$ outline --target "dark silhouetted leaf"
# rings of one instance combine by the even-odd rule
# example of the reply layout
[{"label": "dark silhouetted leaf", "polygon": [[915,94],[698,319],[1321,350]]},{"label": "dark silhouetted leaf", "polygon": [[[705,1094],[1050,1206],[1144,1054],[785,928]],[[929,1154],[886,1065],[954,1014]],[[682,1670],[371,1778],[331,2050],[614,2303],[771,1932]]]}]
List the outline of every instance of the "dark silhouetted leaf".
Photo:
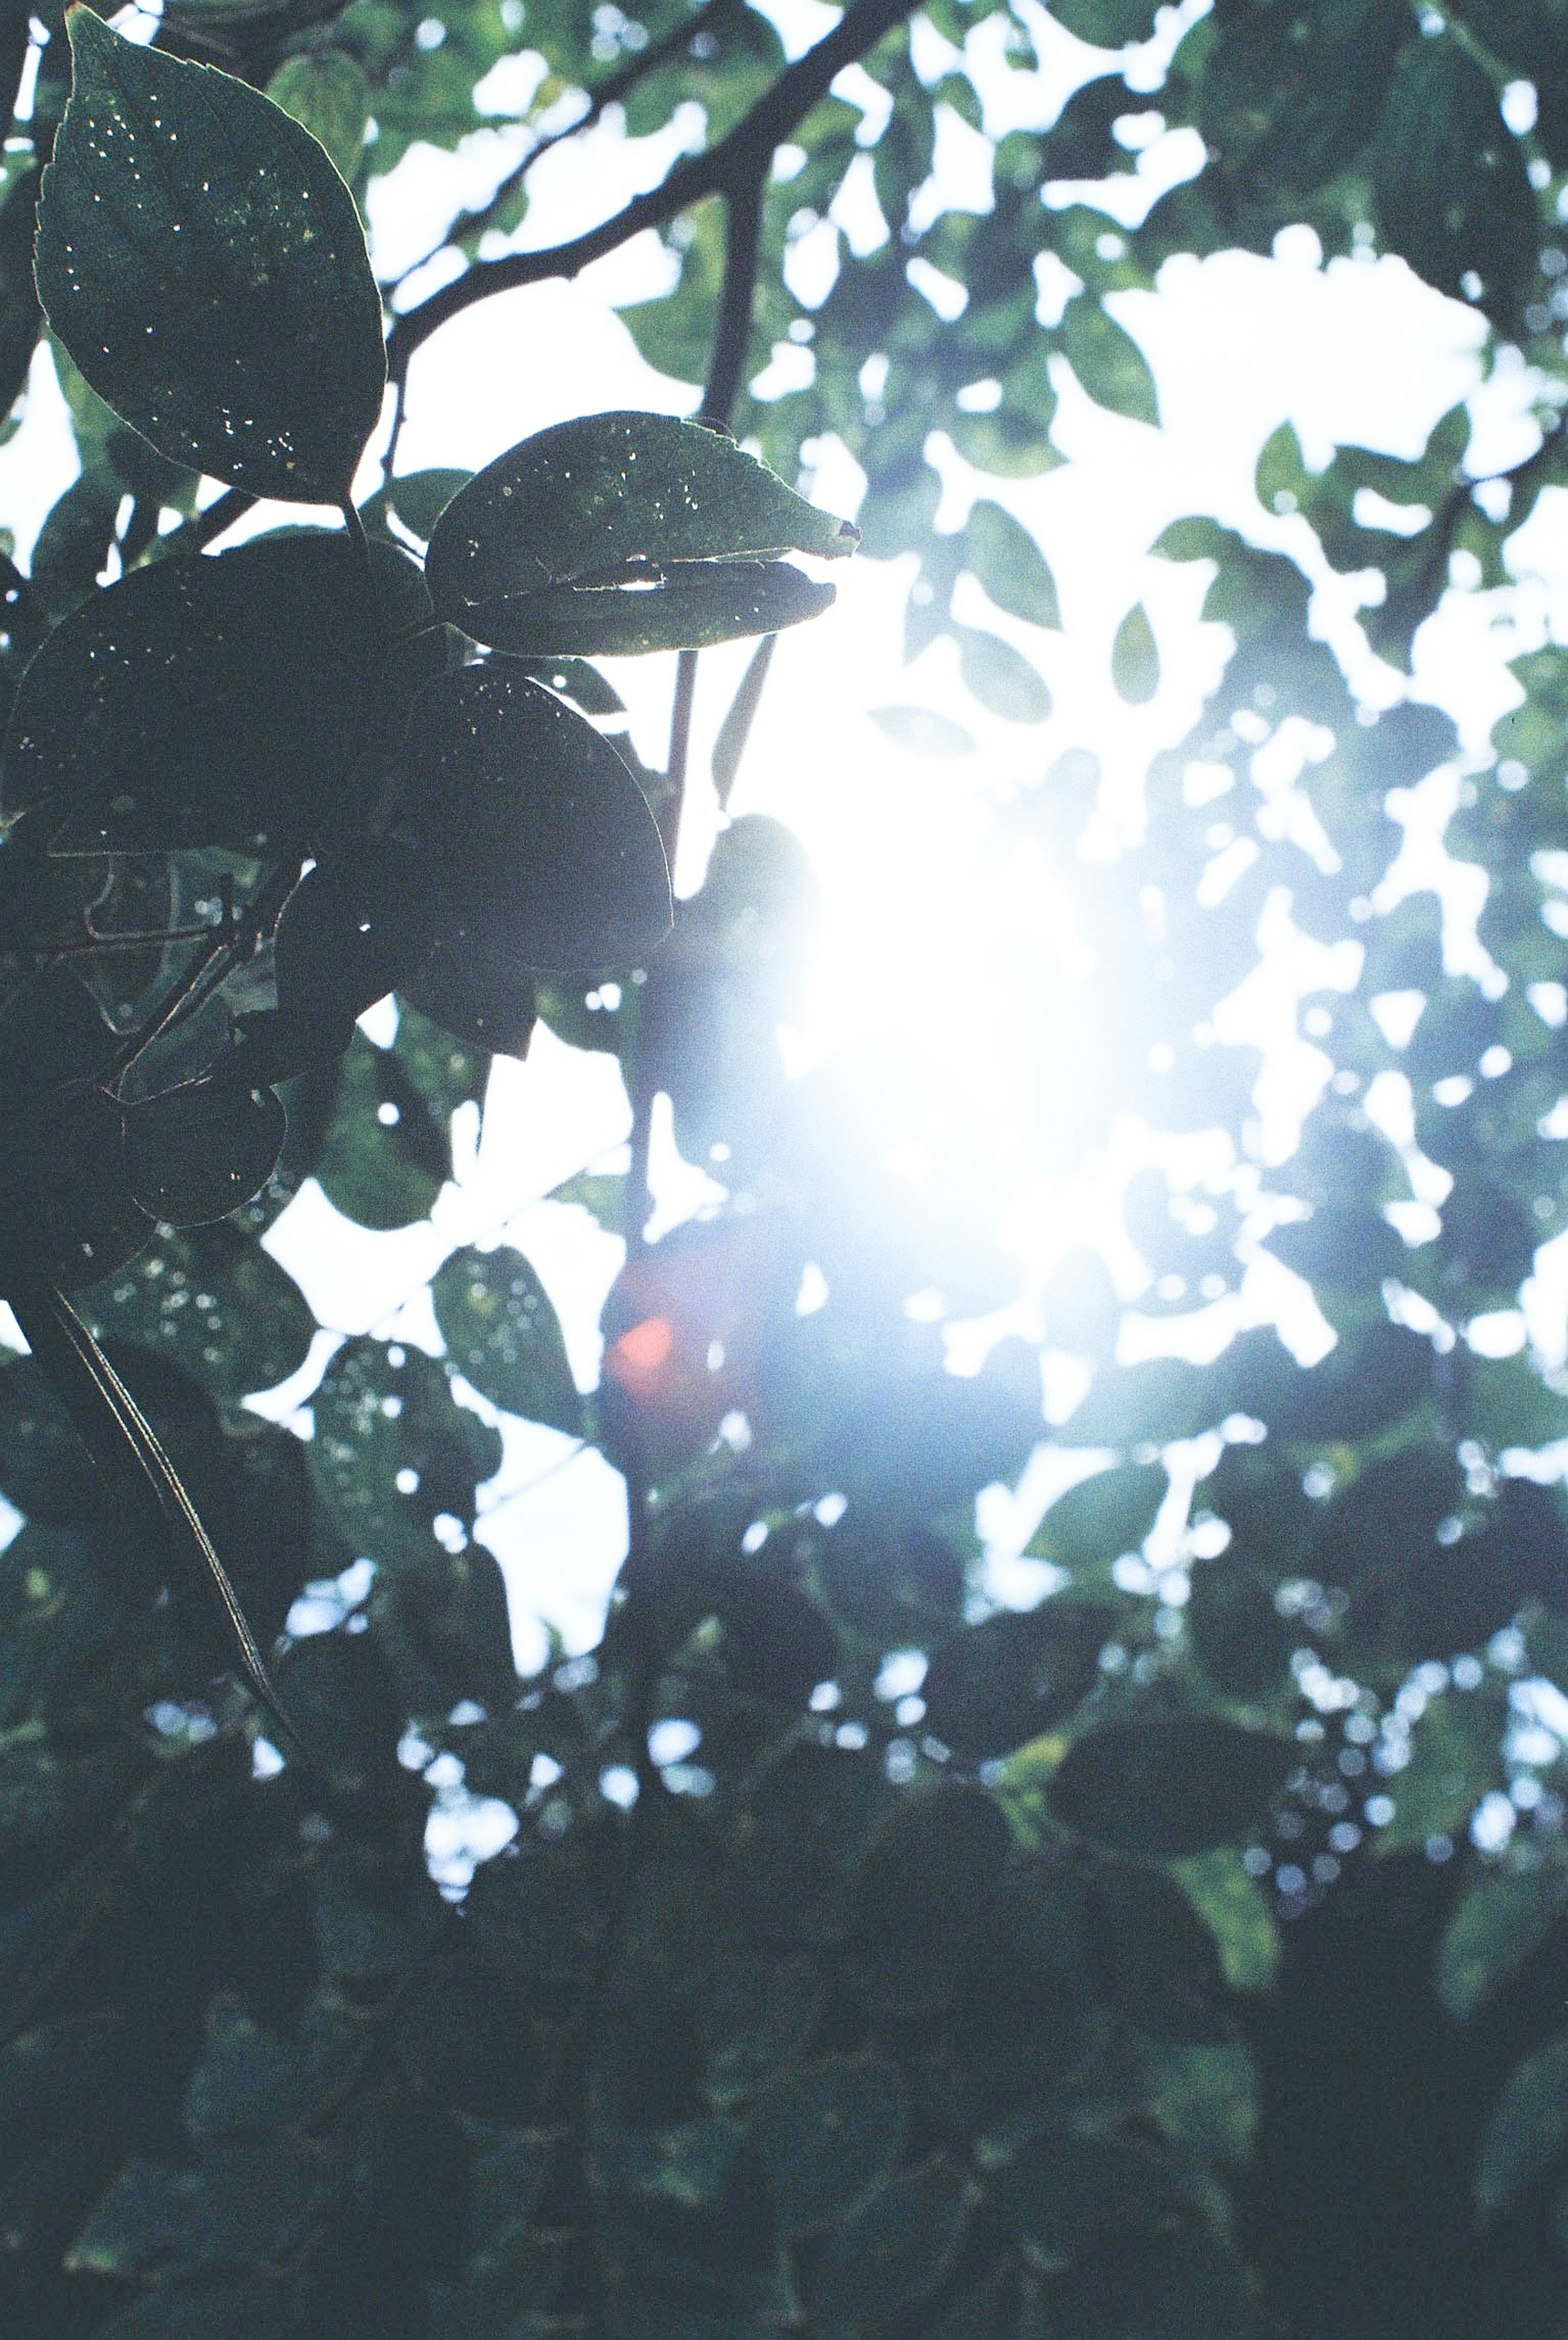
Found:
[{"label": "dark silhouetted leaf", "polygon": [[182,1227],[221,1219],[252,1198],[272,1175],[286,1134],[286,1111],[270,1087],[253,1086],[244,1076],[243,1063],[234,1070],[223,1069],[138,1104],[127,1113],[124,1125],[124,1169],[133,1195],[151,1216]]},{"label": "dark silhouetted leaf", "polygon": [[347,494],[360,453],[379,416],[385,374],[380,303],[354,203],[318,144],[286,114],[237,79],[122,40],[84,6],[71,13],[74,91],[42,188],[36,263],[39,289],[53,328],[96,392],[169,458],[259,495],[336,503]]},{"label": "dark silhouetted leaf", "polygon": [[831,2234],[804,2284],[813,2329],[826,2340],[858,2340],[867,2331],[884,2327],[933,2291],[958,2253],[965,2224],[964,2184],[958,2171],[941,2160],[894,2178]]},{"label": "dark silhouetted leaf", "polygon": [[[52,635],[26,670],[12,717],[5,753],[5,805],[11,814],[41,804],[59,833],[56,849],[92,853],[225,845],[247,852],[328,835],[345,812],[344,798],[367,735],[381,651],[375,600],[346,537],[315,532],[264,538],[213,559],[162,560],[97,595]],[[382,560],[406,568],[402,557],[382,550]]]},{"label": "dark silhouetted leaf", "polygon": [[1475,2176],[1475,2204],[1483,2218],[1494,2216],[1557,2161],[1568,2138],[1568,2034],[1563,2034],[1529,2057],[1513,2070],[1487,2125]]},{"label": "dark silhouetted leaf", "polygon": [[627,964],[654,949],[670,924],[669,882],[659,833],[637,784],[612,746],[562,702],[504,659],[443,676],[426,687],[416,700],[407,747],[412,797],[402,826],[407,839],[425,857],[457,939],[476,954],[523,966],[583,969]]},{"label": "dark silhouetted leaf", "polygon": [[1007,1754],[1069,1715],[1096,1683],[1099,1651],[1111,1631],[1115,1612],[1107,1608],[1057,1597],[1029,1613],[998,1615],[956,1635],[936,1652],[923,1685],[927,1728],[958,1754],[971,1758]]},{"label": "dark silhouetted leaf", "polygon": [[781,2233],[791,2237],[837,2224],[890,2174],[899,2157],[908,2120],[905,2094],[897,2067],[878,2057],[837,2055],[806,2065],[761,2097],[751,2119],[750,2137],[765,2168]]},{"label": "dark silhouetted leaf", "polygon": [[1193,1853],[1239,1837],[1263,1818],[1295,1762],[1291,1742],[1205,1717],[1107,1725],[1085,1736],[1073,1746],[1049,1781],[1048,1800],[1058,1819],[1115,1849],[1145,1857],[1164,1858]]},{"label": "dark silhouetted leaf", "polygon": [[489,466],[446,508],[430,544],[430,578],[439,613],[484,642],[521,654],[626,652],[705,645],[794,624],[827,607],[832,593],[774,557],[791,549],[829,558],[853,550],[858,532],[808,503],[722,435],[668,417],[617,411],[561,424],[527,440]]}]

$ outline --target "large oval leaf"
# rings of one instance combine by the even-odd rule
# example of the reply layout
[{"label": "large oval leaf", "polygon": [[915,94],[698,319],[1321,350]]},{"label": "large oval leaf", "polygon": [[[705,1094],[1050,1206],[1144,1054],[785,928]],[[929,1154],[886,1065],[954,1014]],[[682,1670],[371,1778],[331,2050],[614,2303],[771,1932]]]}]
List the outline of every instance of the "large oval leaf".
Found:
[{"label": "large oval leaf", "polygon": [[1074,1745],[1049,1782],[1049,1802],[1057,1819],[1105,1844],[1141,1857],[1169,1858],[1197,1852],[1241,1835],[1262,1816],[1296,1760],[1292,1742],[1205,1716],[1186,1716],[1165,1720],[1115,1724],[1089,1733]]},{"label": "large oval leaf", "polygon": [[697,647],[777,630],[819,613],[833,595],[776,556],[791,550],[830,558],[853,550],[857,530],[809,503],[726,437],[696,425],[653,414],[614,411],[560,425],[526,440],[481,472],[444,510],[430,542],[429,576],[438,612],[483,641],[521,655],[621,653]]},{"label": "large oval leaf", "polygon": [[51,324],[93,388],[167,457],[250,492],[295,501],[341,502],[380,411],[385,375],[380,302],[353,200],[318,143],[282,109],[236,78],[122,40],[81,5],[69,13],[74,88],[42,188],[35,263],[38,289]]},{"label": "large oval leaf", "polygon": [[892,2173],[902,2146],[908,2115],[898,2069],[879,2057],[830,2054],[801,2067],[762,2095],[753,2117],[750,2139],[767,2174],[780,2233],[792,2237],[834,2224]]},{"label": "large oval leaf", "polygon": [[231,1065],[134,1106],[125,1116],[124,1166],[131,1193],[150,1216],[179,1226],[203,1224],[221,1219],[251,1199],[272,1175],[287,1131],[285,1109],[270,1087],[253,1085],[241,1065]]},{"label": "large oval leaf", "polygon": [[57,851],[134,852],[219,846],[253,852],[289,838],[303,843],[332,821],[362,750],[381,658],[375,601],[346,537],[323,531],[260,539],[216,558],[162,560],[98,594],[48,638],[23,676],[5,749],[5,815],[50,806]]},{"label": "large oval leaf", "polygon": [[658,829],[637,783],[611,744],[570,708],[505,659],[442,675],[422,690],[412,709],[407,751],[411,801],[402,825],[405,837],[425,853],[445,899],[452,935],[486,959],[561,970],[624,965],[652,950],[670,927],[669,877]]}]

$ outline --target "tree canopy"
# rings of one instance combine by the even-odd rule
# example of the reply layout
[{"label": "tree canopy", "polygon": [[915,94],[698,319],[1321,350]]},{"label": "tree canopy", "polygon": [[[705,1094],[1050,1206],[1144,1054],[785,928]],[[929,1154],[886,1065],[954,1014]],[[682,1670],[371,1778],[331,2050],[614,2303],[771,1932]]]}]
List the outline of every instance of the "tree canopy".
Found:
[{"label": "tree canopy", "polygon": [[[588,8],[541,0],[167,0],[155,17],[6,14],[0,84],[17,104],[0,189],[0,409],[15,434],[55,380],[79,463],[37,536],[0,563],[0,1287],[18,1328],[0,1388],[0,2304],[23,2334],[214,2340],[1235,2340],[1559,2334],[1568,2286],[1566,1375],[1519,1306],[1568,1225],[1568,638],[1528,550],[1568,510],[1568,10],[1556,0],[1231,0],[1157,12],[1142,0],[858,0],[802,27],[736,0]],[[1523,452],[1495,471],[1464,402],[1414,452],[1267,439],[1247,525],[1193,510],[1148,547],[1216,650],[1201,711],[1165,723],[1176,639],[1136,576],[1106,639],[1082,627],[1026,505],[1073,387],[1141,433],[1160,430],[1160,379],[1134,331],[1163,270],[1285,239],[1314,266],[1398,262],[1474,315],[1480,374],[1522,384]],[[985,858],[1022,909],[997,939],[1011,1149],[978,1168],[928,1052],[849,1047],[797,1077],[779,1036],[799,1013],[819,917],[810,863],[783,822],[739,807],[780,630],[819,621],[854,550],[906,563],[908,659],[947,640],[968,701],[878,709],[886,736],[939,770],[1008,726],[1029,772],[986,795]],[[630,1108],[625,1164],[587,1161],[547,1198],[620,1243],[594,1387],[511,1220],[432,1256],[422,1331],[327,1338],[265,1238],[307,1191],[365,1230],[427,1222],[503,1059],[551,1042],[607,1058]],[[610,409],[531,433],[474,475],[398,464],[419,354],[472,304],[580,272],[651,232],[670,288],[621,311],[644,360],[690,392],[690,419]],[[484,1505],[519,1423],[602,1455],[625,1483],[629,1544],[600,1641],[521,1675]],[[534,236],[532,166],[595,124],[650,139],[695,100],[701,128],[650,189],[564,243]],[[433,225],[426,261],[378,283],[362,223],[416,145],[491,159],[490,192]],[[1287,1003],[1315,1101],[1284,1160],[1262,1133],[1268,1059],[1235,1008],[1286,936],[1316,971]],[[1419,652],[1465,611],[1530,632],[1489,741],[1464,735]],[[1060,681],[1085,665],[1147,724],[1132,816],[1107,822],[1117,771]],[[976,1498],[1049,1479],[1016,1601],[987,1575]],[[649,1155],[662,1111],[710,1201],[649,1242]],[[751,641],[705,776],[690,769],[698,654]],[[669,752],[640,753],[625,659],[669,663]],[[699,784],[722,816],[702,885],[677,902],[668,875]],[[1240,1304],[1269,1275],[1322,1330],[1315,1363]],[[854,522],[813,500],[826,444],[864,476]],[[1007,1234],[1020,1193],[1067,1229],[1044,1256]],[[1417,802],[1450,873],[1400,861]],[[1360,601],[1331,642],[1325,596],[1351,579]],[[489,1841],[442,1869],[443,1827]],[[1007,74],[1056,94],[1008,111]]]}]

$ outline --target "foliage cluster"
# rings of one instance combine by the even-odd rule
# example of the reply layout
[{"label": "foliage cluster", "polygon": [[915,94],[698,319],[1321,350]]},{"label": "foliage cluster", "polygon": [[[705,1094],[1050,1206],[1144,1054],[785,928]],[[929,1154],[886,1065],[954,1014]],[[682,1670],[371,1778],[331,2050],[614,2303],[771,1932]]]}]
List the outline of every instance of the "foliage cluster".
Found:
[{"label": "foliage cluster", "polygon": [[[1222,1],[1184,32],[1151,106],[1145,0],[1057,0],[1082,85],[1050,128],[990,140],[991,203],[960,212],[918,201],[952,122],[985,134],[983,59],[1030,68],[1037,11],[866,0],[795,61],[741,0],[633,15],[545,0],[168,0],[151,46],[53,12],[0,213],[0,398],[13,406],[45,316],[81,475],[5,574],[0,1279],[32,1353],[0,1372],[0,1483],[22,1523],[0,1562],[0,2290],[13,2328],[136,2340],[1251,2340],[1251,2335],[1559,2329],[1568,2240],[1567,1851],[1552,1725],[1568,1695],[1568,1518],[1519,1456],[1568,1437],[1568,1393],[1484,1326],[1511,1309],[1540,1244],[1562,1231],[1568,650],[1522,659],[1494,757],[1458,782],[1449,849],[1486,873],[1484,981],[1451,972],[1435,896],[1380,904],[1399,838],[1389,800],[1452,764],[1454,725],[1409,696],[1373,721],[1309,627],[1310,571],[1382,572],[1362,620],[1370,649],[1407,673],[1414,634],[1446,595],[1510,580],[1510,539],[1568,486],[1559,421],[1568,21],[1512,0]],[[1092,743],[1043,729],[1038,784],[993,808],[997,865],[1072,866],[1085,947],[1067,1005],[1045,912],[1007,969],[1028,1160],[1043,1177],[1103,1156],[1113,1117],[1224,1135],[1202,1185],[1154,1164],[1123,1198],[1126,1237],[1155,1278],[1147,1313],[1210,1304],[1263,1252],[1305,1279],[1337,1338],[1300,1367],[1267,1330],[1207,1364],[1116,1363],[1121,1307],[1097,1252],[1075,1252],[1030,1295],[1044,1345],[1093,1370],[1054,1438],[1106,1462],[1049,1505],[1031,1547],[1059,1588],[1027,1611],[977,1612],[973,1501],[1045,1435],[1038,1342],[997,1340],[970,1378],[944,1371],[943,1324],[1006,1311],[1020,1270],[996,1236],[1004,1193],[959,1178],[923,1069],[868,1055],[789,1082],[776,1037],[799,996],[815,907],[799,848],[754,814],[722,830],[701,890],[671,911],[667,874],[684,786],[695,652],[753,635],[760,642],[713,759],[727,803],[760,700],[769,641],[829,595],[788,555],[831,559],[854,537],[784,484],[832,431],[863,467],[872,554],[913,553],[911,657],[945,632],[991,717],[1045,727],[1063,656],[1102,656],[1116,691],[1156,716],[1161,648],[1141,600],[1111,640],[1075,642],[1046,558],[1003,485],[1060,461],[1050,440],[1063,380],[1157,428],[1153,374],[1116,310],[1173,253],[1266,248],[1305,223],[1327,252],[1399,253],[1538,369],[1539,448],[1510,475],[1467,469],[1468,416],[1450,415],[1414,461],[1344,447],[1315,470],[1287,429],[1264,449],[1249,534],[1195,515],[1153,549],[1230,630],[1224,676],[1188,738],[1156,744],[1145,835],[1118,858],[1077,858],[1099,783]],[[442,1357],[380,1339],[340,1346],[300,1439],[245,1408],[305,1363],[311,1314],[259,1239],[307,1177],[371,1227],[423,1217],[451,1168],[452,1115],[541,1021],[573,1046],[613,1051],[635,1116],[626,1176],[561,1196],[630,1237],[604,1315],[605,1373],[585,1398],[522,1254],[464,1248],[435,1277]],[[356,509],[361,452],[442,323],[488,293],[569,273],[652,227],[679,258],[679,285],[627,313],[660,368],[704,385],[702,423],[610,414],[529,439],[474,478],[392,475]],[[593,1442],[622,1472],[631,1545],[600,1650],[516,1679],[497,1563],[474,1532],[499,1412]],[[490,120],[476,91],[514,51],[541,62],[520,161],[446,243],[464,262],[435,292],[376,288],[354,205],[417,138],[452,145]],[[1333,1075],[1286,1164],[1265,1165],[1252,1119],[1259,1060],[1216,1028],[1271,920],[1356,947],[1344,988],[1300,1003]],[[544,251],[511,247],[530,168],[586,94],[643,134],[695,94],[709,138],[603,228]],[[442,1898],[423,1853],[432,1799],[496,1798],[517,1817],[460,1902]],[[687,1159],[714,1166],[726,1201],[651,1245],[640,1239],[656,1096]],[[1167,131],[1200,133],[1206,160],[1113,233],[1106,210],[1042,198],[1058,182],[1116,181]],[[605,657],[679,653],[668,768],[643,766]],[[998,490],[938,531],[939,430]],[[210,550],[260,497],[342,512]],[[934,712],[888,710],[912,751],[964,751]],[[788,394],[750,395],[769,348],[810,352]],[[377,1046],[361,1011],[395,991],[395,1040]]]}]

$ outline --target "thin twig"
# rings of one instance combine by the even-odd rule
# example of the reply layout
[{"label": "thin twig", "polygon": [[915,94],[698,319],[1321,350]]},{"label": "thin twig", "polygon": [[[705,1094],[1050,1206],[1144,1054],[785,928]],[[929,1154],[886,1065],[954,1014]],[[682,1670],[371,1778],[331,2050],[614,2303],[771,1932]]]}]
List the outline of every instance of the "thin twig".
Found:
[{"label": "thin twig", "polygon": [[495,293],[577,273],[646,230],[660,227],[705,197],[731,191],[750,177],[759,159],[765,164],[824,95],[839,72],[865,57],[882,37],[913,13],[918,0],[856,0],[832,32],[789,67],[743,119],[710,148],[674,167],[659,187],[637,198],[600,226],[554,247],[474,263],[462,276],[433,292],[394,322],[388,342],[388,371],[394,381],[404,380],[412,355],[440,327],[471,305]]},{"label": "thin twig", "polygon": [[467,238],[483,233],[498,218],[540,161],[561,144],[586,134],[601,120],[606,111],[673,57],[689,49],[693,40],[724,16],[737,12],[741,0],[707,0],[662,39],[627,61],[588,93],[589,104],[581,116],[532,144],[481,205],[458,213],[438,243],[400,273],[395,284],[403,284],[442,251]]}]

